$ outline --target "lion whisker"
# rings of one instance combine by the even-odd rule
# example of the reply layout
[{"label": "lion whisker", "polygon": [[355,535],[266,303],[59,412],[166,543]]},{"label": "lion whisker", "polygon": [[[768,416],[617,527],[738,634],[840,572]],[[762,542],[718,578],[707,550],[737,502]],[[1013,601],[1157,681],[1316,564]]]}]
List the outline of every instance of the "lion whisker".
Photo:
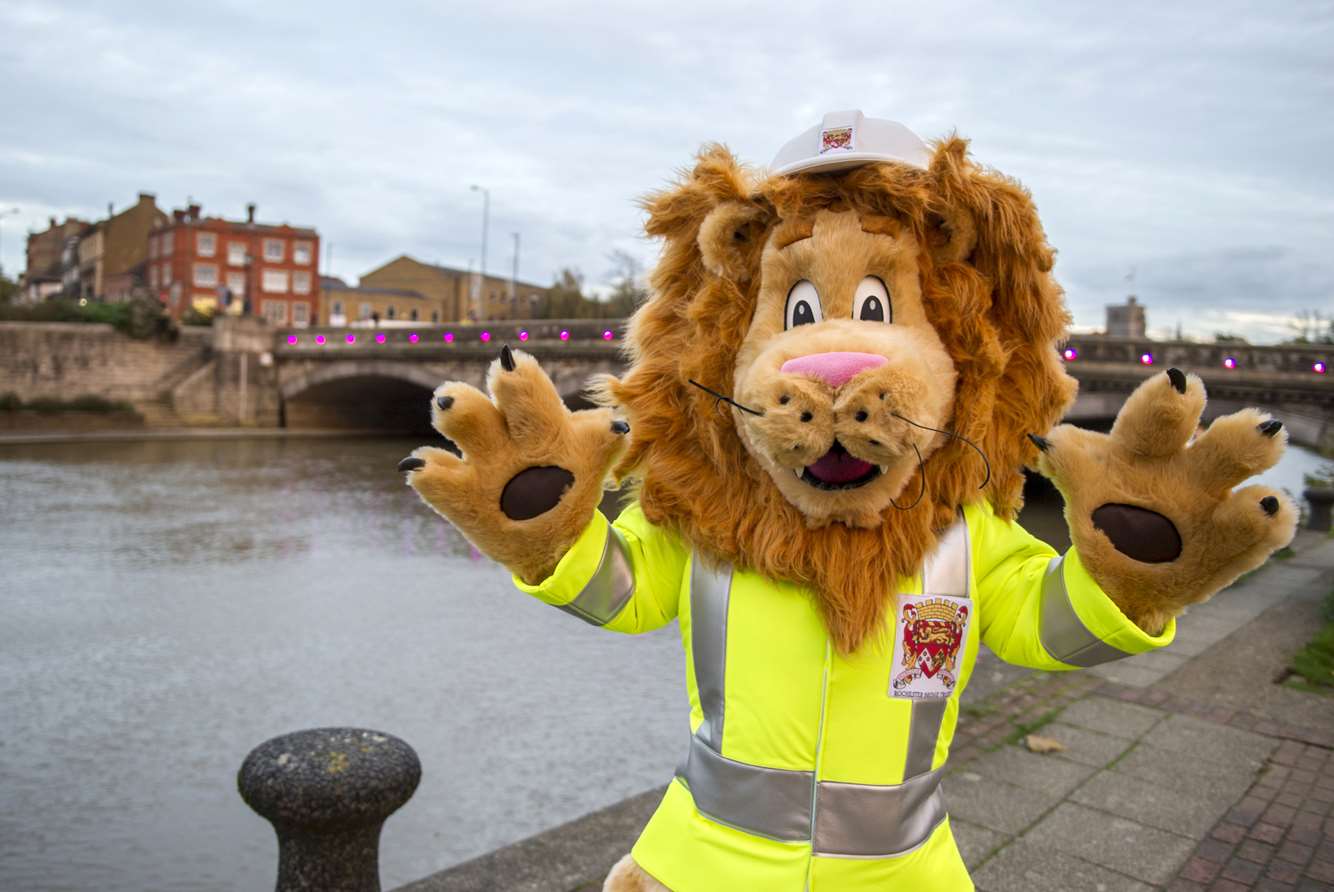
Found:
[{"label": "lion whisker", "polygon": [[692,379],[687,379],[690,384],[703,390],[716,398],[733,406],[740,410],[756,416],[762,416],[766,413],[748,407]]},{"label": "lion whisker", "polygon": [[921,501],[925,494],[926,490],[925,470],[923,458],[916,444],[912,443],[913,450],[916,454],[919,468],[919,474],[921,478],[921,486],[919,494],[912,504],[906,507],[899,506],[894,499],[890,499],[891,505],[897,509],[905,511],[910,510],[914,507]]},{"label": "lion whisker", "polygon": [[992,475],[989,459],[980,447],[962,435],[952,431],[935,428],[918,423],[894,411],[893,416],[914,427],[942,434],[959,440],[965,443],[977,452],[984,462],[986,472],[984,480],[978,488],[983,489],[988,485]]}]

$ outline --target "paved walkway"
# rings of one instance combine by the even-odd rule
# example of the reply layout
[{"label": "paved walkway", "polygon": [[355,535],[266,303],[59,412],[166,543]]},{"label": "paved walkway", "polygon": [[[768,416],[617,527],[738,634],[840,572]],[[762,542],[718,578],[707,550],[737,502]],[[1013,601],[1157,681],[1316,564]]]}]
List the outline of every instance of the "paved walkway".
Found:
[{"label": "paved walkway", "polygon": [[[1318,603],[1334,583],[1334,541],[1307,538],[1297,557],[1273,563],[1182,618],[1176,642],[1167,650],[1070,676],[1017,672],[990,659],[978,663],[979,694],[968,691],[945,792],[956,836],[981,892],[1145,892],[1159,888],[1177,892],[1334,889],[1334,699],[1275,685],[1273,667],[1250,654],[1260,654],[1282,667],[1293,644],[1309,636]],[[1191,682],[1193,663],[1229,659],[1250,690],[1216,689],[1217,669]],[[1020,745],[1024,734],[1034,731],[1065,745],[1062,752],[1038,755]],[[1247,675],[1246,659],[1259,668]]]}]

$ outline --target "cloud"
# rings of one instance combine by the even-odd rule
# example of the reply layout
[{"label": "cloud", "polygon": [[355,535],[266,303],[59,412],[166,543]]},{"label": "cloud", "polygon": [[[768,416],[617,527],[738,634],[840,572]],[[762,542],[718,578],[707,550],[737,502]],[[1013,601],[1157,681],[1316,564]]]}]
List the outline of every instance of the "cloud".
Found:
[{"label": "cloud", "polygon": [[1328,4],[1191,3],[871,5],[830,17],[816,4],[658,4],[508,3],[479,5],[230,2],[190,7],[153,1],[116,9],[92,3],[13,2],[0,6],[0,83],[21,85],[0,98],[0,208],[18,205],[22,216],[4,219],[3,261],[11,271],[21,264],[20,226],[40,227],[50,212],[92,215],[145,189],[172,207],[193,196],[209,211],[239,216],[248,200],[259,203],[261,219],[314,224],[334,247],[334,272],[353,277],[402,252],[463,267],[480,255],[481,203],[473,182],[492,190],[488,269],[509,270],[513,231],[522,234],[521,277],[548,282],[561,266],[579,266],[596,285],[614,248],[652,262],[656,247],[641,238],[637,197],[664,184],[705,141],[722,140],[748,161],[764,164],[780,144],[830,109],[854,107],[904,121],[929,138],[957,130],[972,139],[976,157],[1020,178],[1032,190],[1059,258],[1057,267],[1078,324],[1100,325],[1104,303],[1120,299],[1130,267],[1153,320],[1184,314],[1188,329],[1204,326],[1204,309],[1285,311],[1329,304],[1334,280],[1334,178],[1325,159],[1334,134],[1333,14]]}]

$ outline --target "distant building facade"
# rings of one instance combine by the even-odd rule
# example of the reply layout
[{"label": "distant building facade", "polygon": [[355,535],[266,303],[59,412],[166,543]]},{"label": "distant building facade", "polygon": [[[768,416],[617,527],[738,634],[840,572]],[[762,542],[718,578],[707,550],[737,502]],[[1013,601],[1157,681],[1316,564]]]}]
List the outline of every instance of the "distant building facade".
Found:
[{"label": "distant building facade", "polygon": [[321,280],[319,321],[321,325],[340,326],[375,321],[382,323],[417,322],[437,324],[445,321],[439,304],[414,290],[361,285],[353,287],[338,277],[323,276]]},{"label": "distant building facade", "polygon": [[47,230],[28,234],[26,246],[26,260],[20,298],[30,304],[66,294],[77,296],[78,264],[78,242],[92,224],[77,218],[68,218],[59,224],[55,217],[50,217]]},{"label": "distant building facade", "polygon": [[434,304],[442,322],[461,322],[497,319],[530,318],[541,304],[547,293],[547,287],[526,282],[512,282],[509,278],[489,275],[485,277],[463,270],[422,262],[405,254],[361,276],[359,285],[415,291]]},{"label": "distant building facade", "polygon": [[315,228],[255,223],[255,205],[248,205],[245,222],[202,216],[200,204],[177,210],[148,236],[147,244],[147,282],[174,319],[191,309],[204,313],[222,312],[263,316],[275,325],[305,327],[319,319],[320,303],[318,268],[320,240]]},{"label": "distant building facade", "polygon": [[1115,337],[1144,338],[1146,333],[1146,321],[1145,308],[1138,303],[1135,295],[1130,295],[1125,305],[1106,305],[1106,335]]}]

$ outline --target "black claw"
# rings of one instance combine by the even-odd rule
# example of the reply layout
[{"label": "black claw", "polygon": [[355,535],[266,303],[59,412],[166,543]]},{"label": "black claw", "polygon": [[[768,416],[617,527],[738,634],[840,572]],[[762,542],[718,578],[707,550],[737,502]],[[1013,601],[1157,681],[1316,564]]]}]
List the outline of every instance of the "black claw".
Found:
[{"label": "black claw", "polygon": [[1170,368],[1166,370],[1166,374],[1173,387],[1181,394],[1186,393],[1187,381],[1185,374],[1176,368]]},{"label": "black claw", "polygon": [[1279,502],[1277,498],[1273,496],[1268,496],[1260,499],[1260,505],[1266,514],[1271,517],[1275,515],[1279,509]]},{"label": "black claw", "polygon": [[622,420],[613,420],[610,425],[611,431],[616,434],[623,435],[629,432],[630,428],[629,424]]},{"label": "black claw", "polygon": [[408,456],[400,461],[397,466],[398,472],[410,472],[424,467],[426,463],[423,459],[413,456]]},{"label": "black claw", "polygon": [[1047,452],[1051,446],[1050,441],[1043,437],[1031,433],[1026,435],[1028,438],[1040,452]]},{"label": "black claw", "polygon": [[454,402],[454,398],[451,396],[441,396],[436,399],[436,405],[442,410],[449,410],[452,406]]},{"label": "black claw", "polygon": [[514,371],[516,366],[512,352],[508,344],[502,346],[500,354],[500,362],[505,371]]},{"label": "black claw", "polygon": [[1281,421],[1275,420],[1271,420],[1258,425],[1259,432],[1266,437],[1272,438],[1282,429],[1283,425]]}]

